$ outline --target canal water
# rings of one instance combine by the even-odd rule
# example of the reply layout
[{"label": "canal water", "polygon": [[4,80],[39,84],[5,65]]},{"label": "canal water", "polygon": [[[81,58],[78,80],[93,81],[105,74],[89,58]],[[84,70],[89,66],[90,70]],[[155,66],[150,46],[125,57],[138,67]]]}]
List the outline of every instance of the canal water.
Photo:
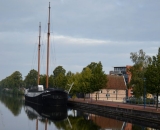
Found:
[{"label": "canal water", "polygon": [[147,127],[148,125],[145,126],[134,124],[127,122],[101,116],[90,113],[86,113],[82,111],[73,110],[72,108],[64,108],[66,107],[60,108],[53,108],[47,107],[37,106],[30,104],[25,103],[24,98],[23,96],[8,95],[0,94],[0,130],[154,130],[157,128],[153,128]]}]

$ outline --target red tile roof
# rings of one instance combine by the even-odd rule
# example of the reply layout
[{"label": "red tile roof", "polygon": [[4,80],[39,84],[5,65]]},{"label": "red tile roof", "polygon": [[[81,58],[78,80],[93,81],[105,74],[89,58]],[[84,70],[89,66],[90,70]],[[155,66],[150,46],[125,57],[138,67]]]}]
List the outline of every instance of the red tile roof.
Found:
[{"label": "red tile roof", "polygon": [[125,85],[125,81],[123,77],[124,76],[111,75],[107,75],[108,80],[107,85],[107,89],[114,89],[123,90],[127,89],[127,86]]}]

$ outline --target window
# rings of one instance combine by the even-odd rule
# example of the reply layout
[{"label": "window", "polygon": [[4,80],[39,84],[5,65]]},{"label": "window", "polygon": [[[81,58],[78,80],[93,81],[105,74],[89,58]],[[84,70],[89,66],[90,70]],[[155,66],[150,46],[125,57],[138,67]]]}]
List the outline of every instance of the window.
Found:
[{"label": "window", "polygon": [[106,97],[110,97],[110,94],[106,94]]}]

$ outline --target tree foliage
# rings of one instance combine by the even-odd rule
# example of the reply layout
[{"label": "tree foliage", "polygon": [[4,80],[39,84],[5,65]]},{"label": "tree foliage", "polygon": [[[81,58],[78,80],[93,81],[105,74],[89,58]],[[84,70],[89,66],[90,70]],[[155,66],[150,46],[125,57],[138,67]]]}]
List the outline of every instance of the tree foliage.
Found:
[{"label": "tree foliage", "polygon": [[132,75],[131,82],[130,80],[129,86],[131,87],[132,85],[133,90],[133,94],[135,97],[139,97],[143,95],[144,89],[143,91],[144,81],[144,70],[142,68],[141,64],[135,64],[134,66],[129,69],[129,70]]},{"label": "tree foliage", "polygon": [[0,82],[0,86],[1,90],[8,89],[10,93],[11,92],[16,93],[20,87],[22,87],[23,84],[22,75],[19,71],[16,71],[14,72],[9,76],[4,79]]},{"label": "tree foliage", "polygon": [[160,93],[160,48],[159,48],[157,56],[153,56],[152,58],[152,62],[151,63],[147,68],[145,73],[146,83],[147,90],[149,93],[156,94],[157,99],[156,108],[158,108],[158,96]]},{"label": "tree foliage", "polygon": [[[40,75],[40,85],[44,85],[42,86],[46,87],[46,74],[42,75]],[[50,79],[49,81],[49,87],[50,85]]]},{"label": "tree foliage", "polygon": [[[74,73],[70,72],[72,71],[68,71],[66,75],[66,70],[61,66],[56,67],[53,71],[53,75],[50,75],[49,78],[49,87],[53,87],[60,88],[64,89],[68,91],[70,88],[70,86],[73,82],[74,84],[70,92],[70,94],[75,95],[78,93],[90,93],[96,91],[98,91],[103,88],[106,87],[107,82],[107,78],[106,75],[103,70],[103,67],[100,61],[99,63],[92,62],[90,64],[84,68],[83,69],[81,73],[78,72]],[[0,82],[0,89],[14,87],[19,87],[23,85],[24,86],[27,88],[33,86],[37,86],[38,84],[38,72],[35,70],[33,69],[29,71],[29,72],[25,77],[24,81],[22,80],[22,76],[20,72],[17,71]],[[40,75],[40,82],[39,84],[43,85],[45,88],[46,84],[46,75],[44,74],[45,75]]]},{"label": "tree foliage", "polygon": [[66,83],[67,85],[67,80],[65,75],[66,71],[62,66],[58,66],[58,68],[57,66],[53,72],[53,86],[57,88],[60,88],[65,89]]},{"label": "tree foliage", "polygon": [[67,85],[67,80],[65,75],[61,73],[58,73],[60,74],[55,77],[54,78],[54,85],[56,88],[60,88],[65,89],[66,83]]},{"label": "tree foliage", "polygon": [[135,65],[138,64],[142,66],[144,68],[146,68],[151,61],[151,57],[145,54],[145,53],[141,48],[138,53],[136,52],[131,52],[130,54],[130,58]]},{"label": "tree foliage", "polygon": [[84,94],[92,92],[91,91],[91,84],[92,72],[90,68],[88,67],[87,67],[84,69],[83,70],[81,74],[79,82],[80,81],[79,91],[84,93]]},{"label": "tree foliage", "polygon": [[79,86],[80,86],[81,73],[78,73],[78,72],[74,74],[75,73],[69,72],[69,74],[68,72],[66,76],[67,78],[67,83],[66,90],[69,90],[70,88],[70,86],[73,82],[74,84],[70,92],[71,95],[75,95],[80,92]]},{"label": "tree foliage", "polygon": [[66,71],[62,66],[59,66],[55,68],[53,72],[53,76],[56,78],[59,74],[64,75],[65,75]]},{"label": "tree foliage", "polygon": [[80,73],[76,73],[76,74],[69,72],[68,72],[66,76],[67,78],[67,83],[70,84],[74,82],[74,85],[72,89],[71,90],[71,94],[82,93],[84,93],[84,95],[88,93],[92,93],[93,92],[98,91],[103,88],[106,87],[107,81],[107,77],[103,70],[103,66],[102,66],[101,62],[97,63],[93,62],[90,62],[92,63],[83,68],[82,72]]},{"label": "tree foliage", "polygon": [[30,70],[30,71],[26,77],[25,78],[24,83],[25,81],[25,85],[26,87],[37,86],[38,85],[37,80],[38,82],[38,72],[35,70],[34,69]]},{"label": "tree foliage", "polygon": [[103,72],[103,67],[100,61],[99,63],[92,62],[92,63],[87,66],[87,67],[91,69],[92,74],[91,79],[91,90],[92,92],[97,91],[98,91],[103,88],[106,87],[107,81],[107,77],[104,71]]},{"label": "tree foliage", "polygon": [[132,52],[130,53],[130,57],[132,61],[135,64],[130,68],[127,70],[131,73],[132,77],[131,80],[129,84],[129,86],[133,88],[133,94],[137,97],[139,97],[143,95],[144,89],[144,74],[146,69],[148,65],[151,61],[151,57],[145,54],[145,53],[141,48],[138,53],[136,52]]}]

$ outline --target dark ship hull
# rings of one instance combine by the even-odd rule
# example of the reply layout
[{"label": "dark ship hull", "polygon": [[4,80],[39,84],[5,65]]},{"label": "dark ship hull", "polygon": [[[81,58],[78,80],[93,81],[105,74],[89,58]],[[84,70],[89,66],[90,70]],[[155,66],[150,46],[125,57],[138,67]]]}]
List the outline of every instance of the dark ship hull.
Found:
[{"label": "dark ship hull", "polygon": [[67,106],[68,97],[68,93],[65,91],[57,89],[47,89],[43,91],[28,91],[25,95],[25,101],[30,103],[44,106]]}]

